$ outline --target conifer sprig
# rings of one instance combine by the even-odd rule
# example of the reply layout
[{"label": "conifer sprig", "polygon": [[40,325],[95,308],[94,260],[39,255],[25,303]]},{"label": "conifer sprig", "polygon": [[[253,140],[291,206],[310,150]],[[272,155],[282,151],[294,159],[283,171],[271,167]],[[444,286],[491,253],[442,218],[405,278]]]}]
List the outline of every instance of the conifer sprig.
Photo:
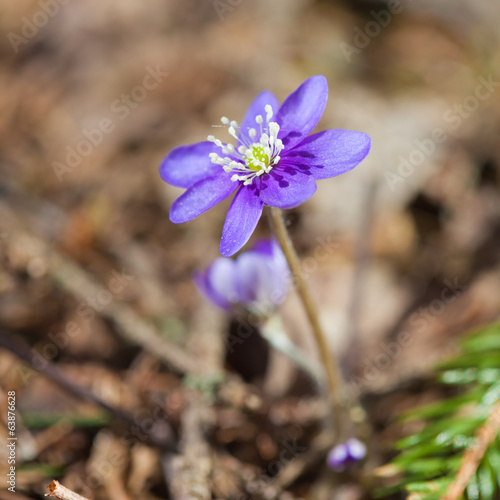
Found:
[{"label": "conifer sprig", "polygon": [[378,475],[396,477],[395,485],[379,490],[380,497],[404,489],[409,493],[409,500],[456,500],[464,498],[470,500],[488,500],[500,497],[500,440],[499,436],[500,422],[500,322],[483,327],[466,336],[461,342],[461,353],[438,367],[441,383],[449,385],[462,386],[459,394],[426,406],[412,410],[402,417],[403,422],[422,422],[419,431],[400,440],[395,447],[402,452],[389,464],[378,469]]}]

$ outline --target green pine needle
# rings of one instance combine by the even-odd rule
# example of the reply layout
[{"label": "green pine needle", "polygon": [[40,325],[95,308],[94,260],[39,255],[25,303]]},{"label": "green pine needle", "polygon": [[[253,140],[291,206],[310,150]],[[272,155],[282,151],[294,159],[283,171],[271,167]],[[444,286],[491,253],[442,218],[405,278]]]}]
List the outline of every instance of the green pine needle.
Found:
[{"label": "green pine needle", "polygon": [[[377,490],[377,496],[383,497],[406,489],[410,500],[438,500],[445,495],[450,484],[454,482],[464,454],[474,443],[478,430],[486,421],[494,406],[500,399],[500,323],[495,323],[483,327],[466,336],[461,343],[461,354],[438,366],[442,384],[462,386],[462,393],[411,411],[402,416],[402,422],[422,422],[420,430],[398,441],[395,446],[401,452],[390,463],[379,470],[381,476],[393,478],[392,485]],[[468,482],[463,498],[469,500],[492,500],[500,497],[500,435],[490,444],[475,473]]]}]

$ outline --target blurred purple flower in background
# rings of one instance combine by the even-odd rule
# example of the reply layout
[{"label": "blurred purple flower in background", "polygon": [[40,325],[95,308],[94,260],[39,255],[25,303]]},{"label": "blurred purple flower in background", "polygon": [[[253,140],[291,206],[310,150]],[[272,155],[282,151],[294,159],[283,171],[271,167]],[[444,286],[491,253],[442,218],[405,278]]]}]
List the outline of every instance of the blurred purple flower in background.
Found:
[{"label": "blurred purple flower in background", "polygon": [[291,283],[291,277],[287,262],[277,242],[271,239],[258,241],[251,250],[241,254],[235,259],[219,257],[203,272],[196,272],[193,277],[196,285],[200,292],[210,301],[219,307],[229,312],[237,305],[241,305],[250,311],[260,315],[267,316],[279,305],[285,300]]},{"label": "blurred purple flower in background", "polygon": [[207,141],[176,148],[169,153],[160,166],[160,175],[166,183],[187,189],[173,204],[170,211],[170,220],[175,223],[187,222],[197,217],[236,192],[228,212],[223,229],[220,250],[223,256],[231,256],[241,249],[251,236],[261,216],[264,205],[285,209],[294,208],[309,199],[316,190],[316,180],[330,178],[351,170],[363,160],[370,150],[371,140],[366,133],[337,129],[324,131],[308,136],[317,124],[324,111],[328,95],[328,86],[326,77],[320,75],[311,77],[301,84],[280,106],[276,97],[269,91],[261,92],[251,104],[240,125],[223,116],[220,121],[229,127],[228,132],[236,141],[236,146],[209,136]]},{"label": "blurred purple flower in background", "polygon": [[327,458],[328,466],[334,470],[339,472],[344,470],[361,460],[366,456],[366,447],[364,443],[355,438],[350,438],[345,443],[335,446],[330,452]]}]

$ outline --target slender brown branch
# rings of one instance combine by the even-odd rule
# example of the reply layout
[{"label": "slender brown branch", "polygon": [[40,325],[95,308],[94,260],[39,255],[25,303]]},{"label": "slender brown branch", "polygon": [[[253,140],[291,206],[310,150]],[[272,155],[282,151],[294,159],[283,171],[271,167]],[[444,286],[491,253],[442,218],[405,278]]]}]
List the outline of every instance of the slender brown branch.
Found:
[{"label": "slender brown branch", "polygon": [[274,229],[275,235],[280,245],[287,260],[306,313],[309,320],[326,376],[328,391],[332,405],[334,420],[335,431],[338,439],[343,437],[344,431],[343,421],[345,406],[345,392],[343,386],[338,363],[336,359],[329,350],[325,335],[321,326],[316,308],[310,292],[307,286],[304,274],[297,254],[287,231],[281,210],[276,208],[270,207],[270,214]]},{"label": "slender brown branch", "polygon": [[[179,449],[180,453],[176,455],[165,453],[163,457],[163,469],[168,485],[170,496],[173,500],[184,500],[188,499],[207,500],[212,499],[212,479],[214,472],[214,458],[207,436],[211,431],[217,419],[210,392],[216,387],[209,387],[204,390],[186,390],[187,403],[184,408],[181,419]],[[217,376],[223,372],[224,352],[223,338],[220,334],[222,316],[207,304],[200,308],[197,319],[193,327],[191,341],[197,348],[192,348],[204,369],[204,373],[199,376],[205,381]]]},{"label": "slender brown branch", "polygon": [[[184,349],[160,336],[154,327],[138,315],[132,308],[118,301],[113,301],[99,313],[113,321],[119,334],[125,339],[134,344],[140,346],[146,351],[154,355],[163,361],[174,370],[183,373],[195,373],[200,367]],[[49,274],[65,289],[83,302],[88,297],[96,297],[101,289],[100,284],[90,275],[77,264],[52,248],[47,260]]]},{"label": "slender brown branch", "polygon": [[346,363],[350,371],[356,370],[357,366],[361,344],[360,337],[359,326],[364,304],[364,286],[368,270],[371,248],[370,249],[371,229],[373,224],[376,189],[376,185],[373,183],[367,186],[356,246],[353,280],[350,295],[350,304],[348,310],[348,319],[347,323],[350,342],[345,357]]},{"label": "slender brown branch", "polygon": [[44,495],[46,496],[53,497],[62,500],[88,500],[87,498],[80,495],[65,487],[55,480],[53,480],[47,487],[49,492]]},{"label": "slender brown branch", "polygon": [[274,479],[271,484],[279,489],[283,489],[287,488],[306,472],[318,464],[328,452],[338,441],[337,437],[329,430],[324,430],[312,440],[310,448],[299,455],[293,460],[288,463],[279,474]]},{"label": "slender brown branch", "polygon": [[443,500],[457,500],[461,498],[469,481],[475,473],[490,444],[494,441],[500,429],[500,400],[494,406],[486,422],[478,430],[473,444],[463,455],[460,467],[457,473],[456,479],[449,487]]},{"label": "slender brown branch", "polygon": [[[64,289],[83,303],[90,297],[97,297],[103,286],[87,271],[70,257],[58,250],[53,241],[53,235],[49,234],[48,227],[53,231],[53,226],[61,226],[60,231],[69,224],[64,214],[46,200],[39,200],[2,184],[0,186],[0,194],[7,199],[8,205],[0,197],[0,211],[2,215],[2,224],[14,237],[27,236],[40,251],[44,257],[48,275]],[[196,373],[199,369],[199,365],[183,348],[161,336],[155,327],[134,311],[131,306],[114,299],[107,307],[99,309],[99,314],[113,322],[119,335],[130,343],[137,345],[161,360],[178,373]]]},{"label": "slender brown branch", "polygon": [[[364,204],[358,234],[356,249],[354,274],[350,296],[350,305],[348,309],[347,333],[350,340],[344,357],[346,369],[350,372],[356,371],[361,349],[360,328],[360,320],[362,316],[364,303],[364,285],[369,267],[371,231],[375,210],[375,201],[377,190],[377,183],[370,183],[366,188]],[[367,444],[367,454],[365,465],[367,469],[372,468],[376,465],[373,461],[373,440],[369,437],[374,433],[365,413],[358,400],[352,409],[358,417],[357,422],[357,435]],[[367,473],[366,478],[371,476]]]},{"label": "slender brown branch", "polygon": [[[70,393],[80,398],[91,402],[99,406],[125,423],[132,428],[137,428],[141,425],[135,420],[133,416],[120,409],[113,406],[102,400],[86,388],[74,383],[66,377],[65,373],[56,364],[46,359],[43,367],[35,367],[33,363],[33,355],[29,348],[15,336],[6,330],[0,329],[0,348],[6,349],[14,354],[23,361],[27,363],[29,367],[42,374]],[[174,441],[174,433],[168,421],[162,421],[161,429],[159,431],[157,425],[153,432],[144,430],[145,440],[152,445],[162,449],[175,451],[176,447]]]}]

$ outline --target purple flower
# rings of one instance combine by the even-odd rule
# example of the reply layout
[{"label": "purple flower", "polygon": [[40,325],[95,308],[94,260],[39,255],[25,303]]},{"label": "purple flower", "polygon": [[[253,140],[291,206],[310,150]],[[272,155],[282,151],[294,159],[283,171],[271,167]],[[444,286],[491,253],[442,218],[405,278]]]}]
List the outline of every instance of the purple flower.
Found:
[{"label": "purple flower", "polygon": [[366,456],[366,447],[362,442],[355,438],[349,438],[344,444],[340,444],[334,447],[330,452],[327,458],[327,462],[329,467],[336,471],[342,471],[362,459]]},{"label": "purple flower", "polygon": [[260,315],[267,315],[277,306],[285,300],[291,282],[289,269],[285,258],[278,244],[273,240],[259,240],[252,249],[239,255],[235,260],[227,258],[219,257],[209,266],[205,272],[195,272],[194,277],[195,284],[202,294],[209,300],[226,311],[230,311],[237,304],[242,305],[249,310]]},{"label": "purple flower", "polygon": [[228,132],[236,141],[236,146],[224,143],[212,136],[208,136],[208,141],[179,147],[171,151],[160,166],[160,175],[166,183],[187,189],[173,204],[170,211],[170,220],[175,223],[182,223],[194,219],[232,194],[236,193],[229,209],[223,229],[220,250],[223,256],[231,256],[243,247],[253,232],[260,218],[264,205],[285,209],[294,208],[309,199],[316,191],[316,180],[330,178],[351,170],[363,160],[370,150],[371,140],[366,133],[337,129],[323,131],[309,136],[325,110],[328,93],[327,79],[321,75],[311,77],[301,84],[280,106],[275,96],[269,91],[261,92],[251,104],[240,124],[225,117],[221,117],[221,122],[229,127]]}]

